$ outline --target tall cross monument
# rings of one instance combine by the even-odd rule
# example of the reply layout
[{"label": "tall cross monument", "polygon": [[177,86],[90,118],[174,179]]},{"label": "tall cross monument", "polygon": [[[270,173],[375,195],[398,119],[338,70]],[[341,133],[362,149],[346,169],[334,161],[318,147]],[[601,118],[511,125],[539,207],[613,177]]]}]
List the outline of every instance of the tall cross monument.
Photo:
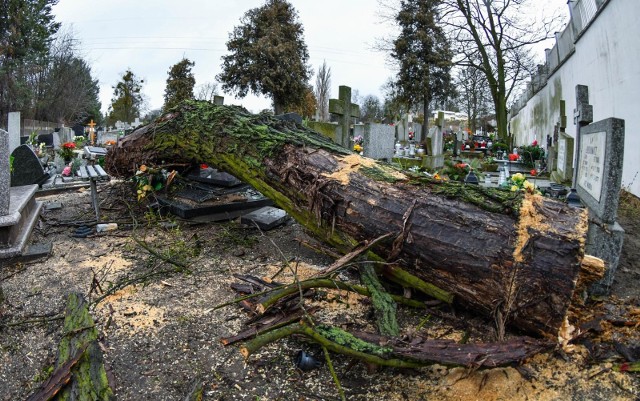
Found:
[{"label": "tall cross monument", "polygon": [[340,125],[342,134],[338,142],[344,147],[350,149],[350,142],[349,137],[350,131],[351,119],[360,117],[360,110],[358,104],[351,104],[351,88],[347,86],[339,86],[339,99],[329,99],[329,112],[340,116],[340,120],[339,125]]},{"label": "tall cross monument", "polygon": [[90,142],[92,146],[95,146],[95,129],[96,123],[91,119],[89,123],[87,124],[89,127],[89,136]]}]

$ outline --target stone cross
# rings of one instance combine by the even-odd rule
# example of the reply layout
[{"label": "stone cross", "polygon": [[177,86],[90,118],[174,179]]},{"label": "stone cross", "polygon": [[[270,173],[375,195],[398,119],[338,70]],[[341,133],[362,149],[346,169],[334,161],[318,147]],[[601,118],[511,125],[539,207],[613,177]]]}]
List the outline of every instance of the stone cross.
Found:
[{"label": "stone cross", "polygon": [[89,127],[89,136],[91,145],[95,145],[95,127],[96,123],[91,119],[89,123],[87,124]]},{"label": "stone cross", "polygon": [[7,131],[0,129],[0,216],[5,216],[9,214],[10,198],[10,167],[9,156],[10,155],[9,148],[9,135]]},{"label": "stone cross", "polygon": [[[576,97],[576,107],[574,110],[574,123],[576,126],[576,148],[580,150],[580,128],[586,126],[593,122],[593,107],[589,103],[589,99],[588,86],[584,85],[576,85],[575,91]],[[576,162],[573,180],[573,188],[576,188],[579,167]],[[579,152],[575,152],[577,157]]]},{"label": "stone cross", "polygon": [[347,86],[339,86],[339,99],[329,99],[329,112],[340,116],[340,120],[339,124],[342,129],[342,136],[339,141],[340,144],[346,148],[351,148],[349,138],[351,119],[360,117],[360,110],[358,104],[351,104],[351,88]]}]

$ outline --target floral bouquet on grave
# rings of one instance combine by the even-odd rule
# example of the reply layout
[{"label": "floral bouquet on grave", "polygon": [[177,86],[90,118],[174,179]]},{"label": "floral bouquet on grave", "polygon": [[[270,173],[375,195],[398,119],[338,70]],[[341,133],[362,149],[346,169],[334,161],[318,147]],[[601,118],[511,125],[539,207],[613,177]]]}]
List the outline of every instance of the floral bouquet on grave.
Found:
[{"label": "floral bouquet on grave", "polygon": [[360,134],[352,139],[354,143],[353,151],[361,153],[363,150],[363,145],[362,147],[363,142],[363,138]]},{"label": "floral bouquet on grave", "polygon": [[518,191],[524,191],[533,194],[538,192],[536,186],[525,178],[525,176],[521,173],[516,173],[510,177],[511,191],[515,192]]},{"label": "floral bouquet on grave", "polygon": [[65,142],[67,143],[63,143],[58,151],[58,153],[64,160],[68,160],[73,158],[75,155],[74,151],[76,148],[76,146],[74,142]]},{"label": "floral bouquet on grave", "polygon": [[81,147],[83,146],[86,139],[84,136],[74,136],[73,141],[76,146],[77,147]]}]

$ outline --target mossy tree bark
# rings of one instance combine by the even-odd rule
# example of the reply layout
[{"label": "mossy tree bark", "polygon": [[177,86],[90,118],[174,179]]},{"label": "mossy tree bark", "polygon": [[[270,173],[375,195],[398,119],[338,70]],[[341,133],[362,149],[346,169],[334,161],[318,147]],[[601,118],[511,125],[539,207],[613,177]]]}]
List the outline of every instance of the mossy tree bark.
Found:
[{"label": "mossy tree bark", "polygon": [[253,115],[237,107],[217,106],[204,102],[187,102],[148,125],[138,129],[123,139],[107,157],[107,168],[112,175],[132,175],[140,164],[165,165],[204,162],[225,170],[253,186],[286,211],[318,238],[346,253],[361,241],[369,241],[391,232],[394,238],[374,245],[372,251],[383,258],[397,263],[412,274],[453,294],[456,302],[497,319],[500,325],[510,324],[528,332],[555,337],[566,315],[580,271],[587,225],[586,212],[570,208],[559,202],[542,197],[411,176],[396,170],[392,166],[356,155],[306,128],[265,115]]}]

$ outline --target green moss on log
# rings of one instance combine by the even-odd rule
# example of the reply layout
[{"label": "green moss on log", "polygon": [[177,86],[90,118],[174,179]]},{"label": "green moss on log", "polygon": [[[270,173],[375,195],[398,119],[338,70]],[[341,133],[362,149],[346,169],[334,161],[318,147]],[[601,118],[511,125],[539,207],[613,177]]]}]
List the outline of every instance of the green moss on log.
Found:
[{"label": "green moss on log", "polygon": [[359,352],[378,356],[383,358],[387,356],[392,352],[392,348],[379,346],[362,340],[345,331],[335,327],[326,325],[319,325],[314,327],[314,331],[323,337],[339,345],[344,346],[352,350]]},{"label": "green moss on log", "polygon": [[396,316],[397,305],[379,281],[373,268],[368,265],[364,265],[360,270],[361,280],[370,292],[376,318],[376,323],[379,333],[386,336],[397,336],[399,333],[399,328]]},{"label": "green moss on log", "polygon": [[95,324],[88,310],[88,304],[80,294],[71,294],[68,298],[63,329],[63,337],[59,345],[57,365],[61,365],[74,356],[86,346],[87,346],[73,371],[71,383],[56,395],[55,400],[99,400],[106,401],[115,399],[107,378],[101,350],[97,342],[98,334]]}]

